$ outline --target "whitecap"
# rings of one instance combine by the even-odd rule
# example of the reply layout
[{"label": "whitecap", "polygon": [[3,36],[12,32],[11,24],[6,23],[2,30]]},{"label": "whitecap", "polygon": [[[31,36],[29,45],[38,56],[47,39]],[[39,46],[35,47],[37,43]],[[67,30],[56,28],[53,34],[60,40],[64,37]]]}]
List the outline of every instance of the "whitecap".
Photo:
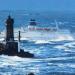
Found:
[{"label": "whitecap", "polygon": [[35,41],[35,44],[42,44],[45,43],[43,44],[48,43],[52,43],[50,41],[42,40],[39,40]]}]

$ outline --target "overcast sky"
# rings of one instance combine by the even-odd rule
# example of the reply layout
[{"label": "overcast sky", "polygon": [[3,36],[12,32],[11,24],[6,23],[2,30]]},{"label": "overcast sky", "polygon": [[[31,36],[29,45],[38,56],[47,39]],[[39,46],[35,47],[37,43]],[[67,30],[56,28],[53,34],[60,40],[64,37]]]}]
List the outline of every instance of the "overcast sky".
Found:
[{"label": "overcast sky", "polygon": [[0,10],[29,10],[32,11],[30,10],[39,11],[75,11],[75,0],[0,0]]}]

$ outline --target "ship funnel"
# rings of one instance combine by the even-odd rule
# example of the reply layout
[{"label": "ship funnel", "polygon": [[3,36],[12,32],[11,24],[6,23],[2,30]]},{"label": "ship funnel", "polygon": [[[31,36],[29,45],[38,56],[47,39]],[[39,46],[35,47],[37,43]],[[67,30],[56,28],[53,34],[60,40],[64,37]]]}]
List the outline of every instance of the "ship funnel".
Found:
[{"label": "ship funnel", "polygon": [[36,26],[36,22],[35,19],[31,19],[30,22],[31,27],[32,26]]}]

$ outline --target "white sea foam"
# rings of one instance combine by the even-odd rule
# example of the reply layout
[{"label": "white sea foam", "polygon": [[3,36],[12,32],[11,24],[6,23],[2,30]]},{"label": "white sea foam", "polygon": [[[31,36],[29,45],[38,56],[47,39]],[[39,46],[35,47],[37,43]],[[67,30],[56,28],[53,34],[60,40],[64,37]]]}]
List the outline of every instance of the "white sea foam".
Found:
[{"label": "white sea foam", "polygon": [[50,41],[42,40],[38,40],[34,42],[37,44],[48,43],[52,43]]},{"label": "white sea foam", "polygon": [[60,60],[58,61],[62,60],[66,60],[73,59],[71,60],[75,59],[75,57],[58,57],[54,58],[48,58],[44,60],[50,61],[55,60]]},{"label": "white sea foam", "polygon": [[62,41],[66,40],[73,41],[75,39],[70,35],[69,34],[63,35],[62,34],[58,36],[59,37],[51,40],[54,41]]},{"label": "white sea foam", "polygon": [[75,68],[75,64],[71,63],[58,63],[55,65],[57,65],[62,68],[63,66],[63,68],[66,67]]},{"label": "white sea foam", "polygon": [[75,42],[72,41],[72,42],[64,44],[64,46],[73,47],[75,47]]},{"label": "white sea foam", "polygon": [[[74,39],[72,36],[68,35],[64,36],[63,34],[63,36],[61,35],[58,37],[54,38],[50,38],[46,39],[48,38],[44,38],[42,39],[41,37],[39,38],[32,37],[34,38],[30,37],[32,38],[23,38],[22,36],[21,40],[26,40],[35,42],[35,44],[39,44],[48,43],[53,44],[54,41],[59,42],[57,41],[62,41],[67,40],[65,41],[69,40],[67,41],[73,41]],[[18,40],[17,37],[16,39]],[[52,43],[52,41],[53,41],[53,42]]]},{"label": "white sea foam", "polygon": [[60,50],[60,49],[64,49],[66,48],[62,45],[58,45],[58,46],[53,47],[56,48]]},{"label": "white sea foam", "polygon": [[[70,41],[74,40],[74,39],[69,30],[60,30],[56,32],[43,32],[39,31],[41,32],[37,31],[25,31],[22,29],[15,28],[14,31],[15,40],[18,40],[18,31],[21,30],[21,40],[25,40],[36,41],[36,43],[50,43],[50,41],[59,41],[68,40],[72,40]],[[2,32],[1,33],[0,37],[5,37],[5,30]],[[3,38],[0,39],[1,41],[5,39]]]},{"label": "white sea foam", "polygon": [[57,50],[62,50],[70,52],[75,52],[75,41],[71,41],[67,43],[64,43],[63,45],[59,45],[53,47],[59,49]]}]

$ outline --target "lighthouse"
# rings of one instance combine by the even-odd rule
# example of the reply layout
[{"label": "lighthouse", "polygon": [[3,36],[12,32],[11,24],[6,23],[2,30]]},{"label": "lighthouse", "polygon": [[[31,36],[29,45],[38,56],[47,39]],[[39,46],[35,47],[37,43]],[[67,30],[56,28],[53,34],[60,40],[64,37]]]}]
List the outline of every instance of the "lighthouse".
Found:
[{"label": "lighthouse", "polygon": [[9,15],[6,21],[6,48],[5,46],[6,50],[5,48],[5,54],[12,55],[16,55],[18,52],[18,44],[14,39],[14,26],[13,28],[14,23],[14,19],[10,18],[12,17],[10,16]]},{"label": "lighthouse", "polygon": [[6,19],[6,41],[14,41],[14,36],[13,27],[14,21],[9,14],[7,21]]}]

